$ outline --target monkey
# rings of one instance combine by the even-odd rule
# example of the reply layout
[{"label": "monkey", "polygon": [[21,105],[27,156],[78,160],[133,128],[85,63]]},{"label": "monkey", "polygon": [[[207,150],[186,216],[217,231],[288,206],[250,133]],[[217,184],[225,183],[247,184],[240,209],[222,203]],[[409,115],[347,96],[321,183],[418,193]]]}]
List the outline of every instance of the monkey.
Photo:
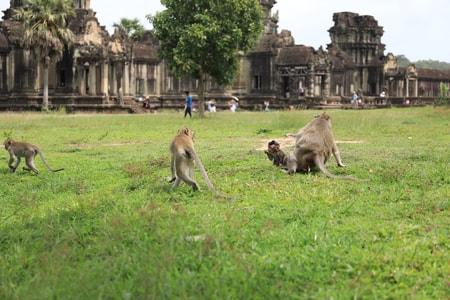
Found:
[{"label": "monkey", "polygon": [[338,179],[360,180],[349,176],[337,176],[332,174],[326,169],[325,164],[332,154],[335,158],[338,166],[345,167],[341,159],[339,150],[335,142],[331,128],[331,118],[328,114],[324,113],[314,117],[315,118],[297,132],[295,136],[296,138],[294,149],[289,152],[286,164],[287,166],[287,173],[306,172],[316,167],[328,177]]},{"label": "monkey", "polygon": [[[37,175],[40,171],[35,167],[34,160],[37,154],[39,154],[45,166],[52,172],[56,172],[64,170],[66,168],[55,169],[57,170],[52,169],[45,160],[44,156],[38,147],[30,143],[26,142],[21,142],[15,141],[11,138],[7,138],[4,143],[5,148],[8,152],[10,156],[9,160],[8,165],[13,174],[22,160],[20,159],[24,156],[27,167],[23,167],[23,170],[32,171]],[[14,158],[17,158],[17,162],[13,167]]]},{"label": "monkey", "polygon": [[284,152],[280,149],[280,145],[277,141],[273,140],[268,143],[268,149],[263,151],[267,156],[269,160],[273,161],[273,165],[277,166],[282,166],[286,167],[287,165],[287,157]]},{"label": "monkey", "polygon": [[168,182],[174,182],[172,190],[177,188],[181,180],[193,188],[194,191],[200,190],[198,184],[193,178],[194,168],[194,162],[196,163],[210,191],[216,196],[222,198],[223,196],[216,191],[209,178],[202,163],[199,158],[194,148],[195,132],[186,127],[180,129],[171,142],[170,146],[171,160],[171,171],[172,175]]}]

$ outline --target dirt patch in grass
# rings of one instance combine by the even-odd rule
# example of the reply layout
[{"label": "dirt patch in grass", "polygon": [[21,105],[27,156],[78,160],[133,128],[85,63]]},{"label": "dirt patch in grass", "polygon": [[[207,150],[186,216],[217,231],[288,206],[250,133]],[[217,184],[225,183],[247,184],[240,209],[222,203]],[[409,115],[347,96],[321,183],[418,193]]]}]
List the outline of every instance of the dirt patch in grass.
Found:
[{"label": "dirt patch in grass", "polygon": [[[257,146],[256,150],[262,151],[266,149],[267,149],[267,145],[270,141],[275,140],[280,144],[281,149],[292,147],[295,145],[295,137],[293,136],[289,136],[287,137],[283,137],[268,139],[262,139],[261,141],[261,145]],[[337,145],[338,144],[342,144],[346,143],[351,144],[364,143],[364,141],[360,140],[350,140],[348,141],[336,140]]]},{"label": "dirt patch in grass", "polygon": [[142,144],[145,142],[109,142],[111,143],[92,144],[83,144],[73,143],[69,146],[77,147],[75,148],[90,149],[96,147],[114,147],[132,145]]}]

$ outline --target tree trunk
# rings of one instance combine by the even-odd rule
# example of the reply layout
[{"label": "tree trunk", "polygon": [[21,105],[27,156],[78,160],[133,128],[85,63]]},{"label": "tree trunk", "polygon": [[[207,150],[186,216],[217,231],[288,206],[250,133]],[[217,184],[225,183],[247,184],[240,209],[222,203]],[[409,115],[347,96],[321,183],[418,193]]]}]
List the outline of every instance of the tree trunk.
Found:
[{"label": "tree trunk", "polygon": [[206,77],[203,72],[201,72],[200,77],[198,91],[199,102],[198,105],[199,114],[199,118],[204,118],[205,112],[205,103],[204,98],[206,82]]},{"label": "tree trunk", "polygon": [[43,69],[43,99],[42,110],[48,110],[48,97],[49,69],[50,58],[47,56],[45,59]]}]

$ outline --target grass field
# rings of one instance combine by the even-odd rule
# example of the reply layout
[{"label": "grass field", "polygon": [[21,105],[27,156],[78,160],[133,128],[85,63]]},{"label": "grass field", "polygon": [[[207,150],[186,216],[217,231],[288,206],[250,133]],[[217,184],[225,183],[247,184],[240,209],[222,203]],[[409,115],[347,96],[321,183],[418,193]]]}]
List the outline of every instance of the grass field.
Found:
[{"label": "grass field", "polygon": [[[272,165],[261,150],[272,139],[283,141],[282,148],[289,151],[288,140],[283,139],[286,133],[294,132],[311,120],[318,111],[270,112],[222,112],[206,115],[205,119],[183,119],[182,113],[168,112],[144,115],[78,115],[27,113],[0,113],[0,133],[2,137],[28,141],[39,146],[53,168],[66,167],[64,171],[51,174],[37,157],[38,176],[20,169],[11,174],[7,166],[8,153],[3,149],[0,160],[0,299],[448,299],[450,292],[450,216],[449,211],[450,183],[450,109],[426,107],[398,109],[328,111],[333,119],[333,130],[346,168],[338,168],[333,158],[326,164],[331,173],[371,180],[366,182],[327,179],[321,172],[288,175]],[[201,192],[193,192],[184,184],[174,192],[166,179],[170,175],[168,144],[179,128],[184,124],[196,131],[196,148],[217,190],[234,200],[217,199],[208,190],[199,173],[195,175],[201,187]]]}]

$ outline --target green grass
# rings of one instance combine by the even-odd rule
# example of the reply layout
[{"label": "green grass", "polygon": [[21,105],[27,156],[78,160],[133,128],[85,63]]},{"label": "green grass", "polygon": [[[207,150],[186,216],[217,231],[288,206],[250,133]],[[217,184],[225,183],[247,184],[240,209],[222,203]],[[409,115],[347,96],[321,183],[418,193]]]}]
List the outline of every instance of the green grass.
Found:
[{"label": "green grass", "polygon": [[[67,167],[63,172],[50,173],[37,157],[38,175],[19,170],[13,174],[9,173],[7,151],[0,155],[0,299],[447,299],[450,292],[449,229],[450,109],[426,107],[422,108],[355,111],[331,111],[334,132],[346,168],[338,168],[333,158],[326,166],[332,173],[371,180],[366,183],[327,179],[322,173],[287,175],[272,165],[260,149],[271,139],[282,139],[287,132],[296,132],[319,111],[271,112],[248,112],[208,114],[205,119],[183,119],[182,113],[166,112],[148,115],[70,115],[27,113],[17,114],[0,113],[0,130],[3,140],[7,137],[32,142],[40,147],[52,168]],[[178,129],[186,124],[196,132],[196,148],[217,191],[232,197],[233,201],[214,198],[196,171],[201,191],[193,192],[185,185],[172,192],[166,178],[170,175],[168,145]]]}]

